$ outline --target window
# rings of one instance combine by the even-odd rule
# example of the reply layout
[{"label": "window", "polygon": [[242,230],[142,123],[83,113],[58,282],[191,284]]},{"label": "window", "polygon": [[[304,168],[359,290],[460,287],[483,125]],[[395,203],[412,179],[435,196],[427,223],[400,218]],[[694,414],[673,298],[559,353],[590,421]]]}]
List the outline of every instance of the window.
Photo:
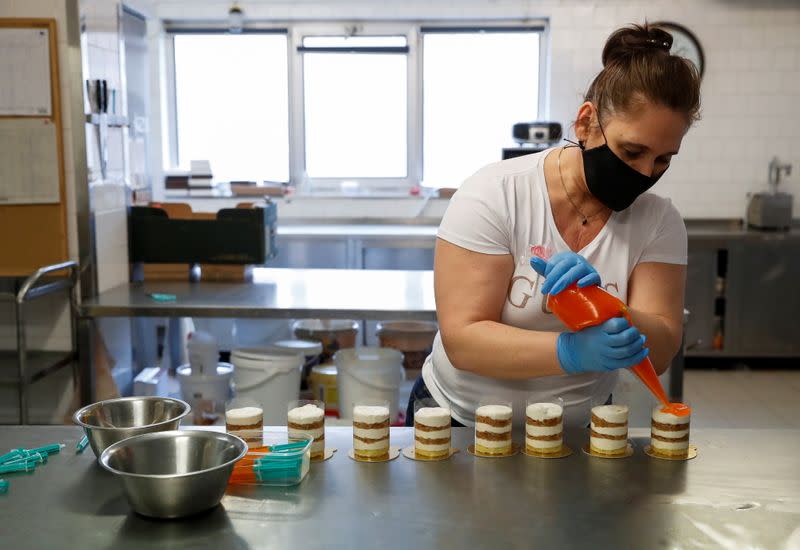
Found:
[{"label": "window", "polygon": [[187,170],[191,160],[209,159],[216,180],[254,180],[289,181],[289,129],[287,40],[286,34],[175,34],[174,39],[174,54],[177,149],[177,165]]},{"label": "window", "polygon": [[407,174],[407,57],[406,36],[322,37],[305,37],[300,50],[303,54],[305,146],[305,168],[308,178],[405,178]]},{"label": "window", "polygon": [[539,31],[451,31],[438,29],[423,33],[423,182],[428,187],[455,187],[482,166],[500,159],[501,149],[511,142],[511,130],[514,123],[536,120],[539,112]]},{"label": "window", "polygon": [[237,36],[218,30],[199,31],[178,25],[171,28],[174,52],[174,97],[172,135],[172,167],[188,168],[190,159],[209,159],[216,178],[290,181],[302,191],[327,192],[378,190],[406,192],[410,186],[455,187],[484,164],[500,160],[502,148],[512,144],[511,129],[514,123],[539,119],[544,26],[423,27],[411,22],[394,21],[348,25],[341,23],[299,23],[289,29],[251,29]]}]

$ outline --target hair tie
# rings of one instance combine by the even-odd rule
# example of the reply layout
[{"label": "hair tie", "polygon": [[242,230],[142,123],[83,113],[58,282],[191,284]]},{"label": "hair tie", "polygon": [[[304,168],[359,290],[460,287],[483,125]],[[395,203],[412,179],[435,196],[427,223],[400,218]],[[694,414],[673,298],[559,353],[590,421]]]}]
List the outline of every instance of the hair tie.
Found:
[{"label": "hair tie", "polygon": [[654,44],[657,48],[662,49],[662,48],[666,50],[667,51],[669,51],[670,47],[669,43],[665,41],[659,41],[656,39],[647,39],[647,43]]}]

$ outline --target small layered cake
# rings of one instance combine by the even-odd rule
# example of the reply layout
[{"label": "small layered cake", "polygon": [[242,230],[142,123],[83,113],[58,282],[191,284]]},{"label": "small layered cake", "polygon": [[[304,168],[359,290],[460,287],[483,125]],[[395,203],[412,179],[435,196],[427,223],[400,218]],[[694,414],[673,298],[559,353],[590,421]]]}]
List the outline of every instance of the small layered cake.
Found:
[{"label": "small layered cake", "polygon": [[288,435],[290,439],[299,437],[301,440],[303,435],[307,435],[313,437],[313,442],[311,446],[311,459],[324,458],[325,448],[324,417],[324,410],[313,404],[307,404],[302,406],[291,409],[288,413]]},{"label": "small layered cake", "polygon": [[357,459],[389,459],[389,435],[390,411],[388,407],[382,406],[371,406],[361,405],[353,407],[353,424],[354,454]]},{"label": "small layered cake", "polygon": [[563,439],[563,407],[553,403],[534,403],[527,406],[526,411],[526,449],[528,453],[547,454],[553,454],[561,452]]},{"label": "small layered cake", "polygon": [[259,407],[247,406],[227,410],[225,414],[226,426],[227,432],[240,437],[248,444],[248,447],[260,447],[263,443],[263,409]]},{"label": "small layered cake", "polygon": [[451,441],[451,420],[449,411],[441,407],[422,407],[414,413],[415,435],[415,455],[422,458],[441,458],[449,456]]},{"label": "small layered cake", "polygon": [[591,408],[591,417],[590,450],[596,453],[608,455],[624,455],[627,450],[628,426],[628,407],[623,405],[604,405]]},{"label": "small layered cake", "polygon": [[475,451],[480,454],[503,455],[511,453],[512,449],[512,408],[505,405],[486,405],[478,408],[475,413]]},{"label": "small layered cake", "polygon": [[686,457],[688,453],[689,441],[690,413],[684,416],[678,416],[669,412],[662,412],[662,406],[657,406],[652,413],[651,436],[651,451],[656,454],[673,457]]}]

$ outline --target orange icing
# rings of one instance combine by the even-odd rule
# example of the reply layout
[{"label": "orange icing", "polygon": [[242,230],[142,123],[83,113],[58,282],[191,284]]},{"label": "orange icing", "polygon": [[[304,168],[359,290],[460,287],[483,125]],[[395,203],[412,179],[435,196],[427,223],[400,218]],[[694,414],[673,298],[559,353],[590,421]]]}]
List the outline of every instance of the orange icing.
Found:
[{"label": "orange icing", "polygon": [[691,414],[692,410],[690,407],[682,403],[671,403],[667,406],[662,408],[660,412],[674,415],[675,416],[687,416]]}]

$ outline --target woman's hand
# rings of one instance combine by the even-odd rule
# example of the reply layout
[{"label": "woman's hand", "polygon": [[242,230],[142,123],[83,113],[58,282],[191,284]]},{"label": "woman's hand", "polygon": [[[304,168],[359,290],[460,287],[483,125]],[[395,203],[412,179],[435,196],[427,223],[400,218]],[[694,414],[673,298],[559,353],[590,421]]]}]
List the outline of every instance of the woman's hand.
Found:
[{"label": "woman's hand", "polygon": [[569,374],[575,374],[587,372],[604,372],[631,367],[641,362],[650,352],[644,345],[646,338],[623,317],[611,318],[602,324],[575,332],[565,332],[559,335],[557,342],[557,355],[562,369]]},{"label": "woman's hand", "polygon": [[600,285],[601,279],[597,271],[585,258],[574,252],[569,251],[556,254],[548,261],[535,257],[530,260],[531,267],[540,275],[545,277],[545,281],[541,289],[542,294],[557,294],[575,282],[581,288],[594,285]]}]

